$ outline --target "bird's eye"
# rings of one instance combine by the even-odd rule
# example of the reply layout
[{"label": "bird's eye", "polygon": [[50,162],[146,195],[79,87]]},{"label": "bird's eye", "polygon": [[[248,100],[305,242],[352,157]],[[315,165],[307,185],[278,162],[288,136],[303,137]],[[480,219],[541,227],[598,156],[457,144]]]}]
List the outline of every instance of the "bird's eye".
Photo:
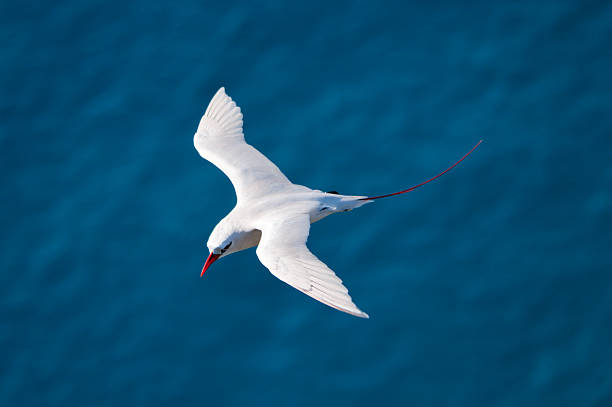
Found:
[{"label": "bird's eye", "polygon": [[221,250],[221,254],[222,254],[231,246],[232,242],[231,242],[222,249]]}]

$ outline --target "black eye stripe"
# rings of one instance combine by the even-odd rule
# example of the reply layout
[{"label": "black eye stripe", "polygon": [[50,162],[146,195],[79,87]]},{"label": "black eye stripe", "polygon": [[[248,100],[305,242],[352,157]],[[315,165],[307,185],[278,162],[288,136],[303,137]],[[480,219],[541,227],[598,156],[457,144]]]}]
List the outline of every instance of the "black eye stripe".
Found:
[{"label": "black eye stripe", "polygon": [[221,254],[222,254],[231,246],[232,242],[231,242],[222,249],[221,250]]}]

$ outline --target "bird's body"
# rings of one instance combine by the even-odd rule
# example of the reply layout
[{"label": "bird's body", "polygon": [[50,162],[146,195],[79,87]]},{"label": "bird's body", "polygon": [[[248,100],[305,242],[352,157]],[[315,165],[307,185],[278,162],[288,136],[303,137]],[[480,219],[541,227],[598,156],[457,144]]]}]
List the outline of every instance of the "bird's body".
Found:
[{"label": "bird's body", "polygon": [[236,247],[236,251],[247,249],[258,245],[261,237],[261,230],[270,224],[296,213],[308,215],[309,223],[314,223],[334,213],[348,211],[373,201],[359,200],[366,197],[356,196],[347,196],[327,193],[317,190],[307,190],[288,191],[259,198],[255,198],[244,204],[238,203],[232,210],[221,222],[228,225],[235,232],[235,236],[232,240],[232,248]]},{"label": "bird's body", "polygon": [[334,213],[349,211],[380,197],[350,196],[324,192],[294,184],[265,156],[245,142],[242,127],[242,113],[222,87],[214,96],[201,120],[194,138],[194,145],[201,156],[218,167],[230,178],[237,195],[237,203],[233,210],[216,225],[207,243],[210,254],[204,266],[202,273],[218,258],[256,246],[258,258],[276,277],[321,302],[352,315],[368,318],[368,316],[355,305],[341,281],[334,272],[309,251],[306,245],[310,224]]}]

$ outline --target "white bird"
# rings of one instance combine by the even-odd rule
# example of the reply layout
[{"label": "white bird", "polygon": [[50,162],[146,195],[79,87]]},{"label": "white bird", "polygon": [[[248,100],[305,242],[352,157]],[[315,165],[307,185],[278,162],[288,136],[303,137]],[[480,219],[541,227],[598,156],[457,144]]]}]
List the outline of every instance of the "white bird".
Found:
[{"label": "white bird", "polygon": [[404,191],[375,197],[340,195],[334,191],[327,193],[294,184],[268,159],[245,141],[243,131],[243,116],[240,109],[221,87],[215,94],[201,119],[194,137],[194,145],[199,154],[226,174],[234,186],[238,202],[231,212],[216,225],[206,244],[210,253],[202,269],[201,276],[214,261],[233,253],[257,246],[256,253],[260,261],[276,277],[313,298],[329,306],[358,317],[368,318],[367,314],[356,306],[342,282],[331,269],[318,259],[306,246],[310,224],[334,213],[349,211],[371,202],[375,199],[407,192],[427,183],[447,172],[469,155],[480,143],[450,168],[431,179]]}]

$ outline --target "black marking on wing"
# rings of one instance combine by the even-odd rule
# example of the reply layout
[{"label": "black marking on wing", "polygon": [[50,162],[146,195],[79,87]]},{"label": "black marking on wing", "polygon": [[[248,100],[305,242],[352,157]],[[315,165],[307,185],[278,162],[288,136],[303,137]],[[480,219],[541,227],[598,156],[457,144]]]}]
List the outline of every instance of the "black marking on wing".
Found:
[{"label": "black marking on wing", "polygon": [[340,194],[336,191],[329,191],[326,193],[331,194]]}]

